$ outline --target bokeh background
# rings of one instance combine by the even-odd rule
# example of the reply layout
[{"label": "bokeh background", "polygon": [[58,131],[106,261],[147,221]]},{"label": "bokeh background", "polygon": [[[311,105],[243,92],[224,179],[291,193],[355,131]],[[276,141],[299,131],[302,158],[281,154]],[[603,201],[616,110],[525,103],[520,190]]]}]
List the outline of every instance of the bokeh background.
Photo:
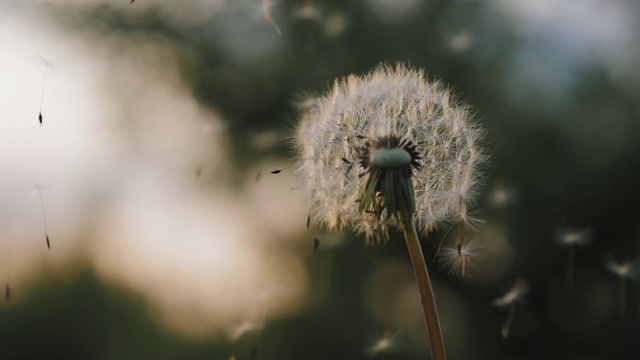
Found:
[{"label": "bokeh background", "polygon": [[[9,289],[0,305],[0,359],[423,359],[429,356],[413,275],[401,235],[394,233],[389,243],[365,247],[362,237],[306,228],[307,210],[293,170],[274,175],[269,171],[286,167],[294,156],[290,147],[298,105],[313,93],[322,93],[337,76],[365,73],[380,63],[404,62],[426,69],[430,78],[442,80],[463,100],[471,104],[487,133],[486,148],[492,159],[483,170],[486,179],[474,211],[484,222],[475,229],[445,226],[424,239],[450,359],[639,359],[640,303],[637,285],[640,230],[640,5],[637,1],[387,0],[311,1],[233,0],[90,0],[22,1],[0,0],[0,277]],[[452,246],[457,236],[475,239],[481,246],[469,277],[454,276],[433,259],[439,245]],[[519,281],[526,281],[529,291],[507,308],[491,305]],[[502,331],[511,316],[508,337]]]}]

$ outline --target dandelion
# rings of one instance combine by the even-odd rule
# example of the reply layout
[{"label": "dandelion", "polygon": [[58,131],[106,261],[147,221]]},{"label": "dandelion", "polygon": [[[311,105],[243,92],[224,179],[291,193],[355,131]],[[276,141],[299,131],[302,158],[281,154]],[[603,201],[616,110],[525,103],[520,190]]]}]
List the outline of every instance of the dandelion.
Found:
[{"label": "dandelion", "polygon": [[637,280],[640,274],[640,268],[637,261],[624,260],[619,262],[610,254],[606,254],[604,260],[606,269],[615,275],[619,278],[620,298],[620,318],[624,315],[626,304],[625,285],[626,279]]},{"label": "dandelion", "polygon": [[476,239],[466,240],[468,239],[461,240],[457,238],[453,245],[445,246],[441,252],[441,257],[442,265],[451,275],[465,277],[469,276],[474,266],[474,260],[479,256],[478,251],[480,247],[478,242]]},{"label": "dandelion", "polygon": [[[412,216],[405,214],[407,221],[413,220],[420,231],[426,234],[444,222],[474,222],[468,210],[480,179],[476,168],[487,159],[479,147],[484,132],[472,122],[468,107],[456,103],[451,94],[441,83],[428,83],[423,72],[399,65],[394,68],[383,65],[364,77],[350,76],[335,82],[329,94],[305,101],[295,141],[298,157],[296,165],[301,178],[301,188],[310,200],[312,222],[337,231],[352,229],[365,234],[368,240],[379,239],[394,222],[393,203],[382,204],[378,190],[398,179],[397,188],[404,187],[395,199],[401,201],[413,195],[415,201],[406,201],[415,210]],[[352,166],[344,160],[357,164],[364,174],[346,170]],[[386,193],[387,201],[394,200]]]},{"label": "dandelion", "polygon": [[509,335],[510,330],[515,314],[516,306],[529,291],[529,287],[525,281],[521,279],[517,279],[508,292],[507,292],[502,296],[493,300],[491,305],[501,308],[508,308],[508,314],[501,330],[501,335],[503,339],[507,339]]},{"label": "dandelion", "polygon": [[363,77],[352,75],[336,81],[328,94],[304,102],[295,142],[298,155],[296,167],[301,179],[301,189],[310,202],[310,216],[313,223],[335,231],[352,229],[365,235],[367,241],[388,239],[389,228],[397,227],[404,233],[418,281],[434,359],[444,359],[445,355],[433,295],[417,233],[426,234],[444,222],[462,222],[470,225],[473,220],[468,210],[479,182],[478,165],[484,162],[485,156],[479,147],[484,132],[472,122],[469,108],[457,103],[449,91],[439,82],[428,82],[423,72],[400,64],[395,67],[381,66]]},{"label": "dandelion", "polygon": [[557,237],[557,242],[561,245],[568,247],[567,270],[567,285],[569,290],[571,289],[573,281],[573,273],[575,265],[575,246],[584,246],[590,243],[594,237],[591,229],[587,228],[585,229],[566,229],[560,232]]}]

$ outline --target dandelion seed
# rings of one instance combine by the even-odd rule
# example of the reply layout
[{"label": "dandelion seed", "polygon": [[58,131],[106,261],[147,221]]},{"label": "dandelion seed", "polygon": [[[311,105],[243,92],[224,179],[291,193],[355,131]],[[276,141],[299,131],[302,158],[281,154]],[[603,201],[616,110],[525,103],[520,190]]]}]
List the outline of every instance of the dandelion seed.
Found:
[{"label": "dandelion seed", "polygon": [[271,11],[274,5],[271,0],[262,0],[262,4],[261,11],[263,19],[269,24],[273,27],[279,36],[283,36],[282,30],[281,29],[275,21],[272,16]]},{"label": "dandelion seed", "polygon": [[230,329],[229,329],[228,333],[231,340],[235,342],[247,334],[261,331],[265,325],[263,321],[255,321],[247,320]]},{"label": "dandelion seed", "polygon": [[502,296],[492,301],[492,305],[501,308],[508,308],[508,313],[501,330],[501,335],[503,339],[508,339],[510,330],[514,317],[517,304],[521,302],[523,298],[529,291],[529,287],[525,281],[518,278],[509,291]]},{"label": "dandelion seed", "polygon": [[502,296],[493,300],[492,305],[499,307],[508,307],[520,302],[523,298],[530,290],[528,284],[522,279],[517,279],[510,289]]},{"label": "dandelion seed", "polygon": [[313,21],[319,19],[321,14],[319,9],[315,5],[313,0],[306,0],[303,5],[298,7],[294,12],[294,17],[300,20],[306,20]]},{"label": "dandelion seed", "polygon": [[347,27],[348,19],[345,13],[341,11],[332,11],[326,18],[324,22],[324,34],[330,38],[335,38],[343,34]]},{"label": "dandelion seed", "polygon": [[38,118],[40,126],[41,125],[42,127],[43,122],[43,118],[42,111],[45,92],[45,87],[48,69],[51,67],[51,64],[45,60],[43,60],[45,63],[45,67],[42,85],[41,96],[41,100]]},{"label": "dandelion seed", "polygon": [[443,248],[441,252],[442,266],[452,275],[456,276],[467,277],[470,275],[470,271],[474,268],[474,262],[479,255],[478,251],[480,248],[478,241],[476,239],[468,240],[467,239],[461,240],[457,237],[454,244]]},{"label": "dandelion seed", "polygon": [[43,216],[45,235],[46,243],[49,250],[50,250],[50,241],[48,233],[48,229],[46,215],[44,203],[40,188],[39,186],[36,186],[39,196]]},{"label": "dandelion seed", "polygon": [[369,346],[364,349],[365,354],[369,356],[377,356],[383,354],[388,353],[394,349],[395,343],[393,339],[393,334],[388,329],[376,342]]},{"label": "dandelion seed", "polygon": [[460,32],[451,38],[449,42],[449,46],[453,51],[458,52],[463,52],[467,50],[470,46],[472,42],[471,36],[468,32],[462,31],[464,32]]},{"label": "dandelion seed", "polygon": [[506,185],[505,185],[504,181],[497,181],[494,185],[492,190],[489,194],[489,201],[491,205],[495,208],[501,209],[513,202],[516,195],[514,190]]},{"label": "dandelion seed", "polygon": [[277,169],[270,172],[272,174],[278,174],[285,170],[294,165],[295,164],[291,164],[281,169]]},{"label": "dandelion seed", "polygon": [[8,268],[7,277],[7,281],[5,291],[5,298],[7,302],[10,301],[11,295],[11,274],[12,264],[13,240],[11,239],[10,247],[9,251]]},{"label": "dandelion seed", "polygon": [[318,250],[320,243],[318,238],[316,236],[314,239],[314,243],[313,248],[314,252]]},{"label": "dandelion seed", "polygon": [[575,266],[575,246],[584,246],[590,243],[593,239],[593,235],[592,230],[587,228],[588,229],[566,229],[559,232],[557,236],[557,241],[559,244],[567,247],[567,289],[570,290],[573,282],[573,273]]},{"label": "dandelion seed", "polygon": [[626,286],[625,284],[627,279],[638,280],[638,276],[640,275],[640,266],[637,261],[632,261],[626,260],[619,262],[610,254],[605,254],[605,268],[619,278],[620,300],[620,317],[623,317],[626,306]]},{"label": "dandelion seed", "polygon": [[591,229],[588,228],[584,229],[568,229],[561,231],[558,235],[557,240],[559,244],[567,246],[584,246],[589,244],[593,239],[593,234]]}]

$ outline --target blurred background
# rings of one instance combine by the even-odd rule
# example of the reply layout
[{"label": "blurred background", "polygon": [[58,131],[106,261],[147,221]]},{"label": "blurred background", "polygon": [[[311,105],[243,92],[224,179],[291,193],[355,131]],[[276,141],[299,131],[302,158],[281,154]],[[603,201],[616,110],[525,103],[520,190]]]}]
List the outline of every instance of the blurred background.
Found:
[{"label": "blurred background", "polygon": [[[0,304],[0,359],[423,359],[429,356],[415,282],[401,234],[394,234],[389,243],[366,247],[362,237],[306,228],[307,209],[293,171],[269,174],[292,163],[290,143],[297,118],[296,105],[313,93],[322,93],[337,76],[365,73],[381,62],[403,62],[426,69],[431,79],[440,79],[473,108],[487,133],[486,148],[491,157],[474,214],[485,222],[473,230],[447,225],[424,240],[450,359],[639,359],[640,306],[638,248],[640,241],[640,5],[637,1],[387,0],[239,0],[130,0],[0,1],[0,280],[6,281],[5,299]],[[439,246],[451,247],[458,236],[475,240],[480,248],[466,277],[450,273],[433,258]]]}]

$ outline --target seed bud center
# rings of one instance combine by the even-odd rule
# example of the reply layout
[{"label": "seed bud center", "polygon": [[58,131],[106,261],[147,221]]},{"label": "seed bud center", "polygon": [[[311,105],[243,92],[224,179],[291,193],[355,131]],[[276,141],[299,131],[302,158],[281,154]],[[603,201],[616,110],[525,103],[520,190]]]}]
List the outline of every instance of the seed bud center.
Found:
[{"label": "seed bud center", "polygon": [[398,147],[389,149],[387,148],[378,148],[374,150],[370,153],[369,161],[374,167],[383,168],[393,168],[397,167],[406,166],[410,164],[412,160],[411,154],[405,150]]}]

